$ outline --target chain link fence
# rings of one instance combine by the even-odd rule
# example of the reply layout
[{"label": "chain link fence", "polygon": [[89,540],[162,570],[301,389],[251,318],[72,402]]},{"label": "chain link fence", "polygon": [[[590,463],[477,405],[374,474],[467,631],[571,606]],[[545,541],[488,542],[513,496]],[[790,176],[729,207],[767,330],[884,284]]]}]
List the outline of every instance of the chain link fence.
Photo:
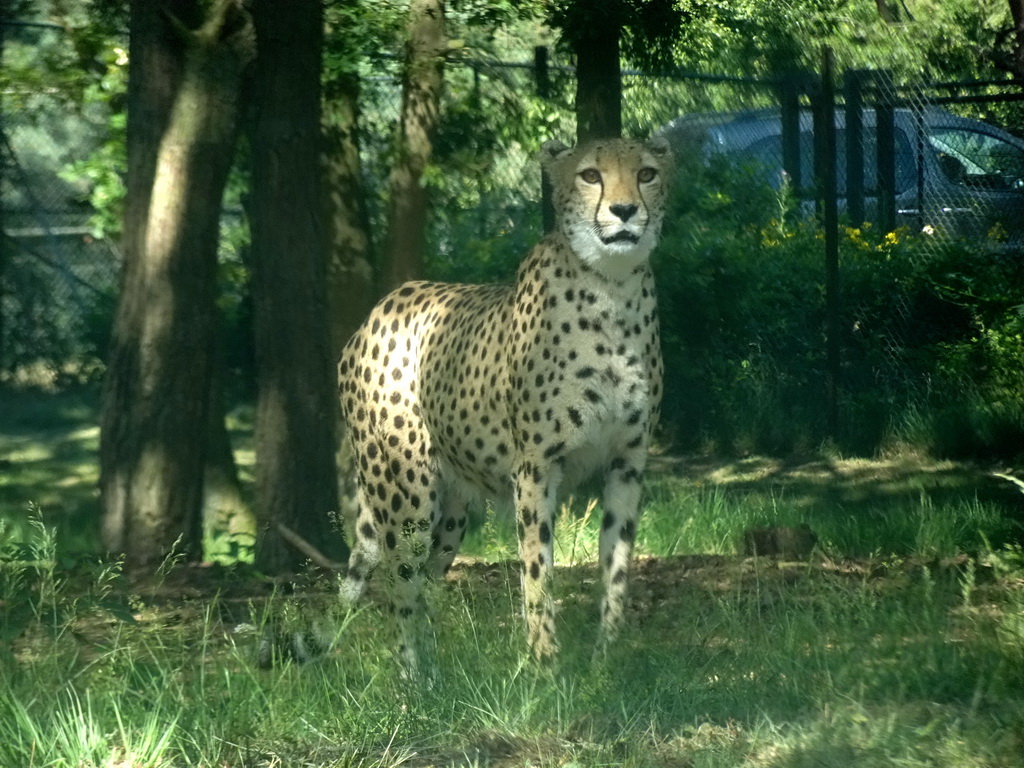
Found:
[{"label": "chain link fence", "polygon": [[[100,143],[94,115],[83,114],[61,89],[41,87],[23,79],[4,76],[0,96],[0,214],[3,234],[0,240],[0,374],[8,378],[26,375],[52,383],[64,376],[81,376],[83,364],[93,368],[103,338],[104,315],[109,313],[117,286],[119,262],[111,243],[93,236],[90,223],[93,212],[86,201],[87,189],[64,175],[73,162],[85,159]],[[63,30],[46,24],[6,24],[3,52],[5,66],[23,66],[32,53],[63,45]]]},{"label": "chain link fence", "polygon": [[[967,278],[920,277],[958,252],[1001,262],[1011,291],[1019,290],[1024,236],[1024,143],[997,126],[1013,124],[1020,84],[899,82],[884,71],[851,70],[837,76],[831,108],[823,113],[821,73],[806,72],[776,79],[689,73],[655,76],[627,70],[622,75],[624,133],[640,136],[661,131],[677,148],[684,202],[671,213],[658,266],[668,358],[678,357],[669,388],[693,417],[676,425],[679,434],[732,434],[702,448],[744,448],[743,432],[785,431],[779,415],[804,410],[788,422],[813,424],[818,438],[829,431],[820,407],[830,380],[840,384],[835,405],[843,422],[887,421],[938,386],[934,365],[921,363],[922,346],[956,342],[981,322],[965,296]],[[35,365],[56,373],[101,354],[116,292],[119,263],[113,244],[91,236],[86,191],[62,172],[97,148],[96,120],[77,118],[56,91],[5,88],[2,106],[2,204],[4,236],[0,250],[0,371],[8,375]],[[573,69],[539,51],[533,61],[507,62],[466,58],[446,62],[443,119],[426,182],[432,194],[427,270],[431,278],[465,281],[509,280],[523,254],[543,233],[538,146],[551,137],[571,143],[575,134]],[[376,55],[361,81],[362,150],[367,199],[374,233],[385,232],[387,182],[401,107],[399,58]],[[832,157],[838,227],[838,294],[825,292],[824,167]],[[824,335],[832,312],[840,321],[831,331],[843,353],[831,360]],[[778,437],[750,449],[809,447],[793,437]],[[26,30],[25,45],[40,45],[59,32]],[[714,394],[715,383],[748,393],[743,397]],[[789,403],[767,392],[789,387]],[[875,443],[888,424],[873,429]]]},{"label": "chain link fence", "polygon": [[[740,399],[702,400],[699,381],[678,399],[700,414],[678,430],[733,436],[707,448],[763,450],[813,449],[820,436],[851,437],[860,450],[936,432],[935,421],[959,395],[963,409],[952,419],[981,420],[950,431],[940,452],[971,451],[971,444],[1019,441],[1024,423],[1007,371],[1021,355],[1019,320],[1024,310],[1024,141],[995,124],[1014,125],[1010,112],[1022,99],[1020,82],[898,83],[886,70],[852,70],[831,84],[818,72],[796,73],[774,80],[690,76],[654,87],[678,94],[679,113],[661,129],[684,158],[698,157],[702,172],[695,177],[703,192],[689,200],[689,234],[671,243],[679,251],[696,248],[704,257],[686,262],[696,272],[714,265],[695,294],[676,298],[699,330],[687,339],[686,321],[667,308],[670,343],[678,343],[697,359],[706,354],[704,382],[748,394]],[[659,281],[663,298],[691,277],[679,274],[674,285]],[[748,330],[748,339],[725,338],[720,327]],[[815,423],[801,435],[787,434],[788,425]],[[715,304],[715,287],[734,289]]]},{"label": "chain link fence", "polygon": [[[869,339],[858,337],[870,332],[875,338],[872,347],[885,353],[877,358],[873,384],[890,403],[904,403],[899,426],[909,443],[928,433],[938,452],[955,455],[1014,454],[1021,443],[1022,417],[1018,376],[1010,371],[1019,368],[1022,350],[1020,332],[1024,315],[1024,140],[1004,129],[1019,124],[1022,82],[897,82],[885,71],[848,73],[844,89],[848,160],[863,164],[863,188],[846,189],[851,206],[847,239],[854,254],[865,251],[867,239],[901,265],[877,267],[878,260],[852,260],[848,271],[865,286],[878,280],[863,274],[871,268],[887,277],[884,302],[863,293],[852,297],[850,316],[866,319],[852,332],[851,344],[867,347]],[[866,238],[855,224],[863,219],[874,227],[874,238]],[[849,157],[853,137],[863,142],[861,152]],[[862,126],[856,126],[855,110],[861,110]]]},{"label": "chain link fence", "polygon": [[[510,279],[521,256],[542,235],[540,144],[549,137],[571,142],[576,129],[572,103],[574,84],[571,68],[547,63],[542,54],[539,61],[512,62],[474,59],[455,59],[445,64],[445,98],[443,118],[435,143],[432,164],[424,179],[432,192],[427,271],[432,278],[466,281]],[[364,176],[370,191],[375,232],[385,232],[386,184],[391,163],[393,128],[400,118],[400,83],[399,62],[392,60],[390,73],[365,79],[362,94],[363,135],[369,138],[363,145]]]}]

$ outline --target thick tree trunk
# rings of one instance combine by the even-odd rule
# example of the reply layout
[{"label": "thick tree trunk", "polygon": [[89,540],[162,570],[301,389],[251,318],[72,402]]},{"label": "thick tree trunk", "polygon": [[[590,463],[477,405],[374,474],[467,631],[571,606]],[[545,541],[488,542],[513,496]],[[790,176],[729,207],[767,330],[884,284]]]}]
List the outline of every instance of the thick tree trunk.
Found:
[{"label": "thick tree trunk", "polygon": [[581,143],[595,139],[621,137],[621,105],[622,91],[620,67],[620,46],[621,28],[616,14],[610,13],[604,23],[591,25],[584,29],[575,30],[571,36],[576,57],[577,90],[576,95],[577,143]]},{"label": "thick tree trunk", "polygon": [[247,18],[233,0],[216,3],[206,24],[195,33],[171,29],[179,11],[191,11],[193,3],[160,3],[138,0],[132,4],[131,68],[129,79],[128,191],[123,242],[125,265],[104,393],[100,456],[104,546],[111,552],[125,553],[128,565],[146,567],[168,555],[178,539],[188,556],[201,555],[201,512],[214,315],[214,290],[220,204],[234,146],[237,96],[241,73],[252,52]]},{"label": "thick tree trunk", "polygon": [[343,346],[369,313],[376,301],[371,238],[369,234],[369,219],[362,182],[358,120],[358,79],[354,76],[345,78],[324,102],[324,169],[328,259],[327,266],[328,305],[330,328],[331,360],[337,360]]},{"label": "thick tree trunk", "polygon": [[[324,169],[326,213],[328,237],[327,290],[332,363],[338,359],[343,346],[363,321],[376,301],[372,249],[359,152],[360,147],[358,98],[359,82],[355,75],[340,77],[324,101]],[[357,506],[354,462],[350,444],[345,435],[346,426],[339,409],[337,469],[340,517],[354,520]]]},{"label": "thick tree trunk", "polygon": [[321,4],[316,0],[257,0],[253,7],[258,50],[253,86],[253,122],[251,129],[252,181],[251,216],[258,395],[256,423],[256,505],[260,525],[256,556],[257,566],[270,573],[299,567],[302,558],[280,537],[276,524],[280,522],[335,559],[344,559],[343,540],[331,527],[329,515],[338,508],[334,437],[337,405],[328,335],[320,157],[320,75],[322,32]]},{"label": "thick tree trunk", "polygon": [[408,36],[403,83],[403,91],[398,152],[389,178],[390,196],[388,223],[388,241],[385,250],[384,290],[389,289],[409,279],[421,277],[423,267],[428,206],[428,194],[423,182],[423,174],[430,160],[439,117],[443,78],[443,62],[447,44],[443,0],[410,0]]}]

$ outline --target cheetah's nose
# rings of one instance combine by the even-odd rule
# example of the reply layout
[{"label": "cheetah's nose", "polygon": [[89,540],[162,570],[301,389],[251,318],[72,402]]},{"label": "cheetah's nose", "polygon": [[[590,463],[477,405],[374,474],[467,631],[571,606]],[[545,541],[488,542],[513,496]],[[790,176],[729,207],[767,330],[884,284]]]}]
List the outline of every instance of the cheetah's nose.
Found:
[{"label": "cheetah's nose", "polygon": [[610,212],[625,222],[628,221],[636,212],[639,207],[635,204],[614,204],[609,207]]}]

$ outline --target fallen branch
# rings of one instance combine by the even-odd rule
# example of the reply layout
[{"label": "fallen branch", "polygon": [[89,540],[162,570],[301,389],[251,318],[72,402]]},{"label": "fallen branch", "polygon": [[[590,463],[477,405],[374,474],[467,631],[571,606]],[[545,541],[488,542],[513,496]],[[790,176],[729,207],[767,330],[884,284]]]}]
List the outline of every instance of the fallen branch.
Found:
[{"label": "fallen branch", "polygon": [[1008,474],[993,472],[993,476],[1010,482],[1014,484],[1024,493],[1024,481],[1018,478]]},{"label": "fallen branch", "polygon": [[278,522],[275,526],[282,538],[316,565],[329,570],[342,571],[346,570],[347,565],[330,559],[298,534],[287,527],[283,524]]}]

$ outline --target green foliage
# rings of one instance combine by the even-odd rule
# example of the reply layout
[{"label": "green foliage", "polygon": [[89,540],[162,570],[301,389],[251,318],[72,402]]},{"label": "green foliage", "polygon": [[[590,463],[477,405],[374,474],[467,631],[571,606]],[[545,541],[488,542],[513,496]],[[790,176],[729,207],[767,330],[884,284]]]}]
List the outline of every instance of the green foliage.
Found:
[{"label": "green foliage", "polygon": [[667,369],[663,422],[679,448],[752,451],[770,448],[786,451],[807,447],[806,439],[819,432],[820,413],[811,412],[822,378],[820,247],[805,221],[789,222],[791,202],[755,180],[753,172],[717,163],[706,172],[693,166],[678,173],[688,182],[677,185],[660,246],[654,258],[659,288],[663,343]]},{"label": "green foliage", "polygon": [[1020,383],[1020,371],[1024,369],[1024,274],[1018,254],[992,254],[964,244],[949,249],[927,264],[922,283],[931,291],[926,304],[945,308],[945,323],[932,322],[921,330],[929,334],[915,364],[923,367],[932,375],[904,432],[897,429],[896,436],[938,454],[961,458],[981,458],[1018,455],[1024,442],[1024,403]]},{"label": "green foliage", "polygon": [[692,0],[676,4],[686,20],[675,46],[675,59],[682,67],[711,73],[750,76],[769,76],[800,68],[818,68],[823,44],[834,48],[840,68],[892,68],[898,80],[988,79],[1004,76],[999,66],[1005,66],[1012,37],[1009,7],[1006,1],[979,5],[971,0],[909,0],[903,3],[888,3],[895,17],[892,22],[883,17],[876,4],[847,0],[709,0]]},{"label": "green foliage", "polygon": [[548,10],[548,22],[560,31],[562,40],[573,40],[581,37],[586,42],[595,29],[602,27],[618,27],[621,31],[621,50],[625,59],[648,71],[667,70],[674,64],[674,52],[680,36],[684,34],[688,24],[703,16],[705,11],[702,3],[679,3],[672,0],[616,0],[594,3],[583,0],[559,0],[550,4]]},{"label": "green foliage", "polygon": [[400,46],[407,3],[395,2],[391,0],[330,0],[324,4],[324,36],[322,78],[325,98],[331,99],[339,82],[345,78],[366,74],[364,59],[368,54],[373,60],[384,51],[396,50]]},{"label": "green foliage", "polygon": [[[675,446],[690,450],[784,453],[813,451],[823,442],[826,419],[823,244],[821,230],[784,191],[778,194],[745,169],[717,162],[708,168],[687,168],[667,220],[663,242],[655,255],[667,372],[664,424]],[[913,236],[907,232],[876,233],[867,228],[845,228],[841,243],[842,449],[859,453],[877,451],[897,444],[946,456],[1016,456],[1024,442],[1024,396],[1015,377],[1022,364],[1021,270],[1018,257],[962,243],[935,243],[926,235]]]},{"label": "green foliage", "polygon": [[[122,195],[119,173],[124,169],[125,86],[126,82],[127,44],[117,30],[123,21],[109,3],[55,2],[41,0],[19,10],[11,9],[7,18],[43,23],[46,27],[8,27],[0,83],[4,90],[4,109],[18,116],[7,130],[19,136],[19,161],[35,173],[63,165],[61,177],[72,185],[70,189],[96,208],[96,236],[108,230]],[[49,161],[40,163],[36,155]]]},{"label": "green foliage", "polygon": [[860,13],[859,3],[813,0],[797,3],[786,0],[748,0],[743,2],[693,0],[682,4],[687,20],[676,46],[675,52],[678,63],[685,68],[720,74],[742,75],[750,77],[771,75],[816,63],[820,53],[820,45],[836,32],[841,21],[855,15],[862,21],[873,22],[867,7]]},{"label": "green foliage", "polygon": [[506,69],[486,60],[473,66],[450,66],[446,72],[447,88],[442,122],[436,139],[432,164],[425,176],[433,195],[428,253],[427,272],[434,278],[472,281],[510,280],[519,262],[540,235],[540,171],[535,155],[543,141],[553,136],[566,136],[571,113],[546,102],[536,94],[530,73],[519,69]]}]

